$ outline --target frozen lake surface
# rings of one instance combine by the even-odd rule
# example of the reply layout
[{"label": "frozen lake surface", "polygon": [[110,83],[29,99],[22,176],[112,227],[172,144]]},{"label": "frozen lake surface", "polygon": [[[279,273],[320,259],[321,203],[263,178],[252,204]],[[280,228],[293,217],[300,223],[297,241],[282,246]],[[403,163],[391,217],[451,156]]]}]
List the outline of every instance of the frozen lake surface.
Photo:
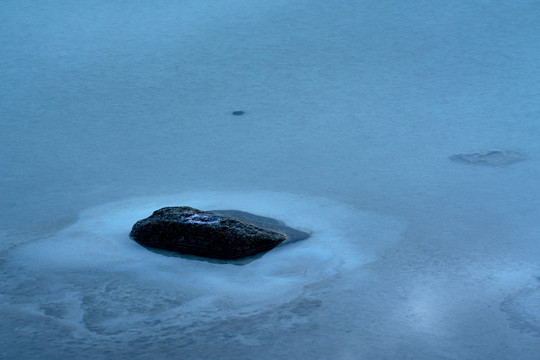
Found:
[{"label": "frozen lake surface", "polygon": [[[4,0],[0,6],[0,125],[0,203],[0,359],[163,359],[412,359],[416,360],[537,359],[540,352],[540,105],[540,5],[533,0],[381,1],[280,0],[257,4],[239,0],[143,0],[134,2]],[[274,218],[313,235],[308,239],[279,247],[242,266],[152,253],[128,238],[132,224],[162,206],[191,206],[202,209],[236,209]]]}]

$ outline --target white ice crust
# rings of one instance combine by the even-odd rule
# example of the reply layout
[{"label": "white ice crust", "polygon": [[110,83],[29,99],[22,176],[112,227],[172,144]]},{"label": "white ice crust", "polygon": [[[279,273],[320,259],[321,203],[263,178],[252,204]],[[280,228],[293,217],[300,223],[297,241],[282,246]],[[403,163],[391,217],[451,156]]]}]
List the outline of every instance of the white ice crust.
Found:
[{"label": "white ice crust", "polygon": [[[81,213],[77,222],[49,238],[20,246],[12,251],[9,262],[14,266],[27,267],[26,271],[59,275],[52,282],[78,283],[78,293],[70,296],[88,299],[102,279],[123,279],[121,284],[115,283],[116,291],[133,293],[146,292],[148,296],[132,296],[131,301],[136,298],[157,304],[166,297],[172,305],[161,307],[158,313],[153,312],[151,317],[166,321],[183,321],[188,323],[202,317],[223,316],[237,313],[256,312],[291,300],[301,294],[304,286],[329,278],[341,271],[351,270],[376,259],[382,250],[399,239],[405,224],[396,219],[364,211],[326,199],[271,192],[242,193],[228,192],[194,192],[182,194],[149,198],[134,198],[89,209]],[[133,224],[163,206],[192,206],[201,210],[219,209],[237,209],[281,220],[292,227],[313,233],[307,240],[276,248],[247,265],[220,264],[177,257],[169,257],[149,251],[129,238],[128,234]],[[81,276],[94,278],[85,290],[80,288]],[[106,306],[122,306],[122,300],[116,299]],[[134,322],[140,321],[141,313],[132,316]],[[129,321],[124,313],[122,322]]]}]

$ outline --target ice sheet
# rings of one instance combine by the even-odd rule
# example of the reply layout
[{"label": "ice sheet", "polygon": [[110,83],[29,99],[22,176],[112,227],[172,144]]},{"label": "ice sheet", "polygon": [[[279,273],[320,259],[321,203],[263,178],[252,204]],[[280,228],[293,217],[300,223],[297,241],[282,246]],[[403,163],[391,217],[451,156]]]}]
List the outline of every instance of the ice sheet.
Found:
[{"label": "ice sheet", "polygon": [[[309,0],[287,1],[203,0],[73,1],[3,0],[0,4],[0,123],[0,358],[19,359],[281,359],[537,360],[540,350],[539,282],[540,182],[539,2],[531,0],[416,0]],[[245,266],[221,265],[160,256],[140,248],[125,237],[133,221],[177,200],[212,209],[235,207],[285,220],[292,226],[319,231],[302,247],[282,247]],[[396,241],[397,228],[389,224],[404,218],[408,227]],[[187,192],[170,203],[171,198],[122,199]],[[449,160],[455,155],[466,164]]]}]

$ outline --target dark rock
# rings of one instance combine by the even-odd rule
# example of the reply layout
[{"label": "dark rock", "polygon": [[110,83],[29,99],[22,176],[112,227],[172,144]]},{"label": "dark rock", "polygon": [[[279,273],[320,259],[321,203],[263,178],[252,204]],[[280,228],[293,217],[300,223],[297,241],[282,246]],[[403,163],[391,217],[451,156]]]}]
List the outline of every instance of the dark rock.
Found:
[{"label": "dark rock", "polygon": [[242,115],[246,112],[242,111],[233,111],[232,114],[237,116]]},{"label": "dark rock", "polygon": [[[166,207],[154,212],[150,217],[137,221],[130,232],[130,237],[142,245],[187,254],[217,259],[233,259],[245,257],[270,250],[287,239],[285,234],[258,226],[243,219],[239,216],[234,217],[223,214],[228,211],[214,212],[207,212],[188,207]],[[270,218],[258,217],[263,219],[276,229],[281,228],[285,225]],[[258,216],[247,213],[235,212],[234,215],[245,214]],[[295,238],[300,238],[299,234],[295,234]]]}]

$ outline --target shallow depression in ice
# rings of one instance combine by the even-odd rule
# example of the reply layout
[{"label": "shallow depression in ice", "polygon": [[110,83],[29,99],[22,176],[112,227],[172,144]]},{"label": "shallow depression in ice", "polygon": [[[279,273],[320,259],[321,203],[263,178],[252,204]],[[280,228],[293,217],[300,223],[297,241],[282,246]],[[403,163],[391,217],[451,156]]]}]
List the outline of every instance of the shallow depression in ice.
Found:
[{"label": "shallow depression in ice", "polygon": [[[289,301],[300,295],[305,285],[328,278],[341,271],[349,271],[375,259],[382,250],[398,240],[404,225],[400,220],[358,209],[326,199],[271,192],[244,193],[199,192],[149,198],[135,198],[91,208],[81,213],[77,222],[49,238],[26,244],[12,250],[7,265],[26,268],[26,273],[44,276],[57,288],[65,294],[72,292],[68,300],[51,297],[50,303],[66,302],[64,308],[78,309],[84,313],[74,315],[74,322],[82,322],[92,331],[113,331],[115,323],[135,322],[143,321],[145,314],[161,321],[182,321],[189,323],[205,314],[205,318],[257,311]],[[237,209],[284,221],[289,226],[312,233],[311,237],[306,240],[278,247],[246,265],[221,264],[176,257],[169,257],[149,251],[130,239],[128,235],[134,223],[162,206],[191,206],[202,210],[217,209]],[[47,295],[35,293],[43,299],[41,307],[47,309]]]},{"label": "shallow depression in ice", "polygon": [[[540,337],[540,287],[536,284],[533,286],[528,286],[507,298],[501,305],[501,309],[506,312],[513,327],[518,329],[523,332],[532,334],[537,337]],[[540,281],[537,277],[536,282]]]}]

